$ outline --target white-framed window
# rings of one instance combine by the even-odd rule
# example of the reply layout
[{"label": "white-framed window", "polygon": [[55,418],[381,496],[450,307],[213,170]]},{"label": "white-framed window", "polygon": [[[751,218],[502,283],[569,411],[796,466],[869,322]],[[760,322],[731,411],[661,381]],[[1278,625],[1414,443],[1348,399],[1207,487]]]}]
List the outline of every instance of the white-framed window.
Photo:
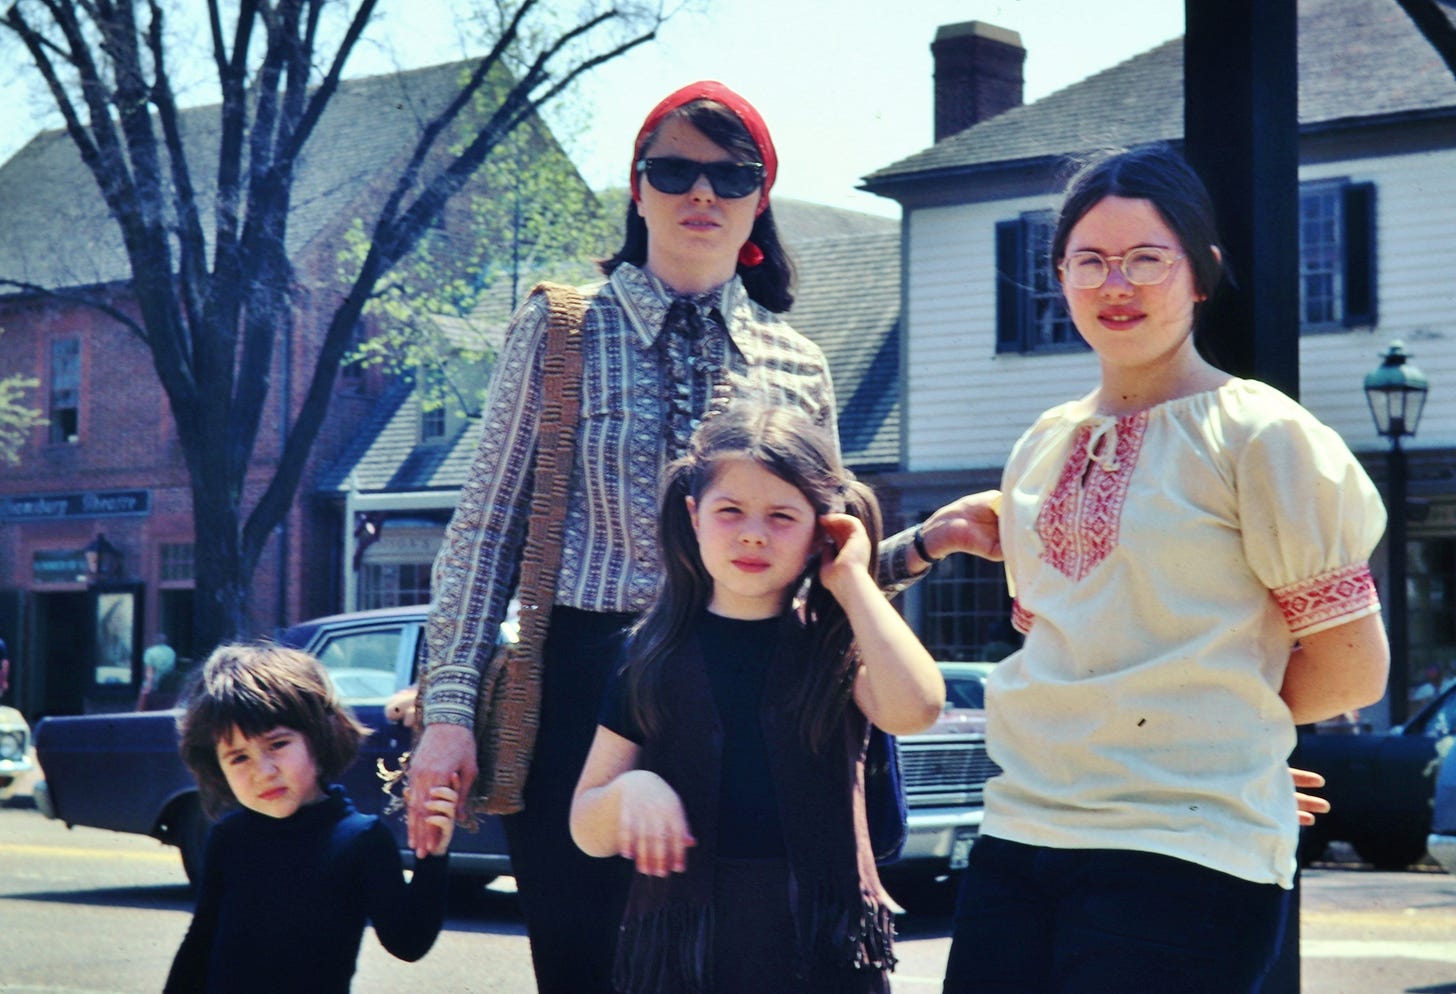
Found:
[{"label": "white-framed window", "polygon": [[919,637],[937,660],[996,661],[1020,645],[1021,637],[1011,626],[1011,602],[1002,565],[973,556],[954,556],[939,564],[919,586]]}]

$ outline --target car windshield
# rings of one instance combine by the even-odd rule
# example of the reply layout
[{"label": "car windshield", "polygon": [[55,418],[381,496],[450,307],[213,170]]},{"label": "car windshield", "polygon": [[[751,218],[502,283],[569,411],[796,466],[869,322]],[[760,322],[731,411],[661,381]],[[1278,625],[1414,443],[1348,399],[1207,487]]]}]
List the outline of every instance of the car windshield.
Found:
[{"label": "car windshield", "polygon": [[403,631],[397,627],[357,632],[348,632],[329,638],[317,651],[317,657],[325,665],[341,696],[347,702],[382,702],[396,690],[396,668]]},{"label": "car windshield", "polygon": [[984,709],[984,686],[980,676],[972,674],[959,675],[947,673],[945,677],[946,683],[946,703],[948,708],[971,709]]}]

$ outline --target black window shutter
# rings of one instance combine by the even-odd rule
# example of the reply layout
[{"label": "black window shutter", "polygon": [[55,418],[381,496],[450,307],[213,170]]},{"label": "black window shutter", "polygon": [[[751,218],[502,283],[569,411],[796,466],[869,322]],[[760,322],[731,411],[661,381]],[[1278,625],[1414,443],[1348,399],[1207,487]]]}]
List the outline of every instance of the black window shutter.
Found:
[{"label": "black window shutter", "polygon": [[1343,323],[1346,327],[1373,326],[1377,319],[1377,268],[1375,210],[1376,192],[1374,183],[1351,183],[1344,188],[1342,210],[1344,222],[1344,305]]},{"label": "black window shutter", "polygon": [[1025,224],[1019,219],[997,222],[995,229],[996,281],[996,349],[998,353],[1023,351],[1023,301],[1027,280],[1022,268],[1024,254]]}]

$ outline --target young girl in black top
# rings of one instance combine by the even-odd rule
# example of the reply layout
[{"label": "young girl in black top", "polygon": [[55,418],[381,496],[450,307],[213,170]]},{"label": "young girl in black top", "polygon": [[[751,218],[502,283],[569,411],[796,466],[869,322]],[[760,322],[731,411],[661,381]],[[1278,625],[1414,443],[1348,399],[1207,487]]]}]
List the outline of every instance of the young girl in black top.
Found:
[{"label": "young girl in black top", "polygon": [[396,956],[413,962],[429,951],[444,921],[447,852],[457,791],[435,787],[429,803],[441,838],[431,855],[419,861],[407,885],[394,837],[378,818],[357,813],[340,787],[328,785],[353,760],[368,729],[341,703],[322,665],[306,653],[274,645],[223,645],[210,656],[179,724],[182,756],[197,778],[205,809],[211,814],[241,806],[218,822],[209,836],[194,917],[166,980],[165,994],[204,992],[341,994],[349,989],[365,924],[371,921],[383,946]]},{"label": "young girl in black top", "polygon": [[795,411],[738,406],[710,419],[695,433],[688,455],[667,467],[659,534],[665,574],[656,603],[635,628],[578,785],[571,813],[572,836],[587,854],[631,858],[637,870],[619,938],[614,983],[626,994],[861,992],[888,990],[887,971],[893,966],[891,917],[869,847],[864,805],[863,756],[869,721],[897,735],[928,728],[943,708],[944,685],[935,663],[873,581],[881,520],[873,494],[839,463],[832,439]]}]

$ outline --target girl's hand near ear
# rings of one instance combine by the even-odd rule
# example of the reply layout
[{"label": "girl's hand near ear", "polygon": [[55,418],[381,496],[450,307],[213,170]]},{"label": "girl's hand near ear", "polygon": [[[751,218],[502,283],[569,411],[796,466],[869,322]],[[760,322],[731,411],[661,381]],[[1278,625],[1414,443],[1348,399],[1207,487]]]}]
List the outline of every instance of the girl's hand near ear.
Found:
[{"label": "girl's hand near ear", "polygon": [[870,554],[870,544],[864,525],[859,519],[845,513],[831,513],[819,517],[819,528],[821,535],[819,573],[822,584],[842,603],[847,584],[871,578],[867,572]]}]

